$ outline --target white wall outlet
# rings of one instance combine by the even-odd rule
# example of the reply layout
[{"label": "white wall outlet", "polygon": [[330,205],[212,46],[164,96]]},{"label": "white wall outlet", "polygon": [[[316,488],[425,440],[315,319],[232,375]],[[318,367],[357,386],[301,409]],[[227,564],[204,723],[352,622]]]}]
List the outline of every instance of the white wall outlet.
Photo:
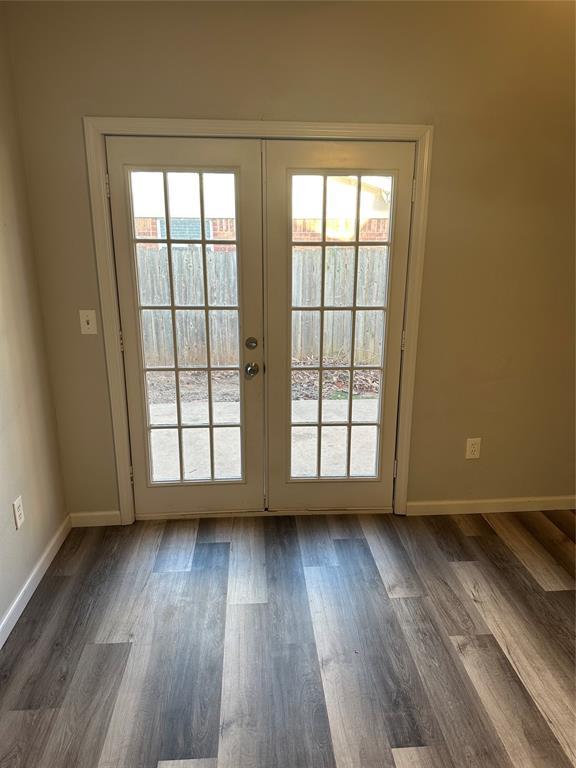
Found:
[{"label": "white wall outlet", "polygon": [[481,444],[481,440],[480,436],[475,438],[467,438],[466,442],[466,446],[465,459],[480,459]]},{"label": "white wall outlet", "polygon": [[17,531],[21,527],[24,521],[24,515],[22,498],[20,495],[13,503],[13,509],[15,524]]},{"label": "white wall outlet", "polygon": [[96,310],[90,309],[83,309],[79,311],[81,334],[96,335],[98,331],[97,332]]}]

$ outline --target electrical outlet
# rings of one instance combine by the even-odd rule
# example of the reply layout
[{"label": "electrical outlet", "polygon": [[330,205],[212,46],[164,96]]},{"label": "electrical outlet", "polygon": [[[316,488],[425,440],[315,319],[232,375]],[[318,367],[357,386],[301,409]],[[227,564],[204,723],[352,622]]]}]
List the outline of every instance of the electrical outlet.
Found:
[{"label": "electrical outlet", "polygon": [[13,510],[16,529],[19,530],[22,525],[24,521],[24,515],[22,498],[20,495],[13,503]]},{"label": "electrical outlet", "polygon": [[86,309],[84,310],[79,310],[80,325],[81,329],[81,334],[96,335],[97,333],[96,311],[91,309]]},{"label": "electrical outlet", "polygon": [[480,436],[475,438],[467,438],[466,442],[466,446],[465,459],[480,459],[481,444],[481,440]]}]

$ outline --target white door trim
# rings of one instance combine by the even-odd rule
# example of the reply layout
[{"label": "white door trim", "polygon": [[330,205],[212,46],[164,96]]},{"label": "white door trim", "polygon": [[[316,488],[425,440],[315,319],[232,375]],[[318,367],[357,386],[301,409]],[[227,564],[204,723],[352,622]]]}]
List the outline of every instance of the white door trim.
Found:
[{"label": "white door trim", "polygon": [[405,346],[401,370],[397,442],[397,472],[394,497],[394,512],[406,515],[411,430],[417,343],[429,190],[433,128],[425,125],[206,120],[151,118],[87,117],[83,118],[94,243],[100,297],[101,315],[111,407],[121,522],[126,525],[134,521],[135,513],[131,477],[131,458],[125,385],[120,333],[120,321],[108,196],[105,139],[106,135],[129,136],[227,137],[268,139],[275,138],[295,139],[410,141],[416,143],[416,170],[408,269],[404,328]]}]

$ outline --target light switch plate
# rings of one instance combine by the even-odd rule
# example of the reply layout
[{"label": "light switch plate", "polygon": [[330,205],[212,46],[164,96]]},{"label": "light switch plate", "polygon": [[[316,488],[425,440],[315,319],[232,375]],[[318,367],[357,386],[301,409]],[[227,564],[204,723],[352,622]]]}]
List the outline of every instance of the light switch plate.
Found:
[{"label": "light switch plate", "polygon": [[13,503],[13,508],[15,524],[17,530],[19,530],[22,525],[24,521],[24,515],[22,498],[20,495]]},{"label": "light switch plate", "polygon": [[81,334],[96,335],[98,331],[97,332],[96,310],[90,309],[83,309],[79,311]]}]

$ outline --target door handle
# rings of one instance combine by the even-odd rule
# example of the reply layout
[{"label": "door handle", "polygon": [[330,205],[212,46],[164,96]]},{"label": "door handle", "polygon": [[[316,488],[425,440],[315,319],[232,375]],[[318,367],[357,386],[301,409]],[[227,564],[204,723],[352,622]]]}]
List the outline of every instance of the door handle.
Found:
[{"label": "door handle", "polygon": [[258,374],[259,370],[259,365],[255,362],[248,362],[245,366],[245,373],[247,377],[252,378]]}]

